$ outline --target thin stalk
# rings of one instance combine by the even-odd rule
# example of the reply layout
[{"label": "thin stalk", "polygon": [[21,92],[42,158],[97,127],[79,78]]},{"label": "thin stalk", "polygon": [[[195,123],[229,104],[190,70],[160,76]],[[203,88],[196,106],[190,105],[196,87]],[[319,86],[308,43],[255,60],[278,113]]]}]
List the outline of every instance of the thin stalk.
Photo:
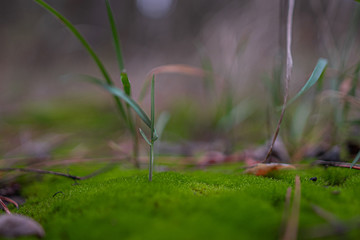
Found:
[{"label": "thin stalk", "polygon": [[150,153],[149,158],[150,156],[149,172],[149,181],[152,181],[153,169],[154,152],[154,150],[153,141],[152,143],[151,141],[150,149]]},{"label": "thin stalk", "polygon": [[283,240],[297,240],[300,210],[301,192],[301,184],[300,177],[296,175],[295,180],[295,189],[292,206],[290,214],[288,219],[286,228],[284,233]]},{"label": "thin stalk", "polygon": [[140,168],[139,155],[139,138],[136,131],[133,134],[133,143],[134,141],[133,148],[133,156],[135,167],[139,169]]},{"label": "thin stalk", "polygon": [[278,135],[282,121],[284,116],[287,103],[287,101],[289,93],[289,86],[291,74],[293,66],[293,61],[291,51],[291,43],[292,29],[293,13],[295,2],[295,0],[289,0],[288,14],[287,19],[287,45],[286,49],[287,55],[286,67],[285,80],[285,89],[284,100],[282,109],[275,133],[272,140],[269,150],[265,159],[264,162],[268,162],[269,159],[272,153],[273,147]]}]

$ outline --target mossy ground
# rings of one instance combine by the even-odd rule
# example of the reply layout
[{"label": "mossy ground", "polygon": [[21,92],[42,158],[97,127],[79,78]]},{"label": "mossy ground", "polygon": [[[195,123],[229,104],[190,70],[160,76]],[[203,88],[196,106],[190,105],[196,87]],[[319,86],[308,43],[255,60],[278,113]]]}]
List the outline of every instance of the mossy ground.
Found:
[{"label": "mossy ground", "polygon": [[[147,171],[126,169],[118,166],[108,172],[74,184],[73,180],[60,177],[47,175],[40,181],[33,182],[24,187],[23,194],[27,201],[19,210],[11,209],[14,213],[19,213],[32,217],[42,224],[46,232],[46,239],[278,239],[281,235],[285,195],[288,187],[294,187],[295,174],[301,176],[301,208],[299,228],[299,239],[305,239],[310,229],[327,223],[312,210],[311,205],[315,204],[332,213],[341,220],[350,222],[359,215],[360,209],[360,173],[355,170],[332,168],[325,169],[319,168],[274,173],[271,177],[260,177],[243,174],[238,165],[211,168],[206,170],[186,170],[179,172],[171,171],[155,173],[153,182],[148,182]],[[95,167],[83,166],[71,167],[71,174],[85,174]],[[349,232],[348,238],[355,239],[360,238],[360,230]],[[315,182],[308,180],[315,175],[319,179]]]},{"label": "mossy ground", "polygon": [[[180,167],[176,162],[169,164],[171,156],[156,159],[158,170],[154,175],[153,182],[148,182],[148,171],[132,169],[123,165],[117,165],[112,170],[76,184],[70,179],[49,175],[37,179],[36,174],[28,174],[19,180],[22,186],[22,194],[26,201],[19,209],[11,208],[12,212],[30,216],[42,224],[46,232],[46,239],[279,239],[283,231],[283,217],[286,191],[288,187],[294,188],[295,175],[301,176],[301,209],[299,227],[299,239],[308,239],[309,231],[325,224],[329,231],[334,228],[312,210],[312,203],[334,214],[348,226],[359,223],[360,203],[360,172],[356,170],[333,168],[309,168],[276,173],[268,177],[258,177],[244,174],[241,163],[207,168],[202,170]],[[16,135],[25,130],[31,132],[34,138],[51,133],[72,134],[65,142],[51,150],[48,154],[59,159],[69,159],[74,148],[80,144],[88,150],[85,157],[94,158],[111,155],[107,142],[111,140],[117,141],[126,132],[113,111],[106,107],[83,104],[52,104],[23,111],[21,115],[2,116],[0,133],[2,134],[0,150],[4,152],[17,147]],[[103,164],[86,164],[52,168],[52,170],[83,176],[103,166]],[[173,134],[187,130],[179,125],[186,120],[177,122],[170,122],[168,130]],[[348,231],[347,239],[360,239],[360,230]],[[344,239],[344,235],[340,237],[333,236],[329,239]],[[310,177],[318,177],[316,182],[310,181]],[[178,171],[163,171],[170,167]],[[160,162],[165,162],[168,166],[160,166]],[[252,130],[258,124],[252,124]]]}]

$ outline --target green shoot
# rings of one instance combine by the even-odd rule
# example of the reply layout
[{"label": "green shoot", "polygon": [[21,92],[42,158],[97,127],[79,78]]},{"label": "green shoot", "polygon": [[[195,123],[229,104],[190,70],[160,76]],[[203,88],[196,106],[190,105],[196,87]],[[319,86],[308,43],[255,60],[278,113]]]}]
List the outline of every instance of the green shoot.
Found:
[{"label": "green shoot", "polygon": [[115,45],[116,54],[118,62],[119,69],[121,73],[125,72],[124,62],[123,60],[121,48],[120,43],[118,36],[117,30],[114,18],[112,12],[111,7],[108,0],[104,1],[106,2],[107,12],[111,29],[113,37],[114,47]]},{"label": "green shoot", "polygon": [[[102,74],[108,86],[113,86],[114,84],[110,76],[104,66],[102,62],[91,47],[90,45],[70,21],[42,0],[35,0],[38,4],[57,17],[73,34],[81,43],[94,60]],[[120,76],[123,86],[125,93],[131,98],[131,87],[130,82],[124,68],[124,63],[122,55],[121,47],[118,35],[115,22],[109,1],[105,0],[109,21],[113,38],[114,45],[118,64],[120,72]],[[135,120],[131,114],[130,107],[128,103],[126,105],[126,112],[120,100],[119,96],[114,95],[114,99],[121,115],[123,119],[127,124],[129,128],[134,140],[134,144],[133,155],[136,167],[140,167],[139,166],[137,158],[138,152],[138,138],[135,126]]]},{"label": "green shoot", "polygon": [[152,181],[153,170],[154,158],[154,142],[158,139],[158,135],[155,128],[155,98],[154,93],[155,87],[155,83],[154,74],[151,83],[151,118],[149,118],[141,107],[129,96],[122,90],[104,83],[99,79],[95,77],[86,75],[78,75],[84,80],[93,83],[102,87],[113,95],[118,97],[125,101],[135,112],[151,130],[151,135],[150,140],[146,137],[145,133],[140,129],[140,133],[145,140],[150,146],[150,151],[149,174],[149,181]]},{"label": "green shoot", "polygon": [[154,75],[153,75],[151,83],[151,124],[150,128],[151,130],[150,137],[150,141],[142,130],[143,129],[139,129],[140,133],[144,139],[149,145],[150,146],[149,161],[149,181],[152,181],[153,170],[154,160],[154,143],[158,138],[158,136],[155,129],[155,105],[154,94],[155,82]]}]

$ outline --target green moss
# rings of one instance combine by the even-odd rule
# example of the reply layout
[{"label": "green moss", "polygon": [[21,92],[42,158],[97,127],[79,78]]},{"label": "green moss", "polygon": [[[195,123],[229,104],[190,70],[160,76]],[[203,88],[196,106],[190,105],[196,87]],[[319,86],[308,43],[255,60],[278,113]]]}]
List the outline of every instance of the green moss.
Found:
[{"label": "green moss", "polygon": [[[306,230],[327,222],[314,213],[310,204],[315,204],[331,212],[341,220],[350,220],[360,212],[360,192],[357,187],[360,182],[360,174],[355,170],[330,168],[326,169],[317,168],[299,171],[280,172],[270,177],[259,177],[242,174],[237,165],[231,168],[212,168],[206,171],[162,172],[155,174],[153,182],[147,181],[147,171],[128,170],[118,167],[108,172],[74,185],[74,181],[64,178],[46,175],[41,182],[33,182],[24,187],[23,192],[28,201],[18,210],[12,209],[12,211],[33,217],[43,225],[47,234],[46,239],[242,239],[276,239],[280,238],[285,195],[287,188],[294,185],[295,174],[301,175],[302,189],[299,238],[306,238]],[[71,174],[85,175],[100,166],[71,166]],[[350,238],[355,239],[360,236],[360,230],[352,232]],[[309,180],[315,176],[319,179],[315,182]],[[58,191],[62,192],[53,196]]]}]

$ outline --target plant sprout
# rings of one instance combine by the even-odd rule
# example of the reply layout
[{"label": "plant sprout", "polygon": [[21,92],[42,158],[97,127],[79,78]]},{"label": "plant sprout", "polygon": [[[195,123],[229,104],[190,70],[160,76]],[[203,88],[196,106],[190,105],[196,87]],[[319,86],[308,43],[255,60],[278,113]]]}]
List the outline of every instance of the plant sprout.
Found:
[{"label": "plant sprout", "polygon": [[[154,75],[152,76],[151,87],[151,120],[146,114],[142,108],[131,98],[131,85],[126,74],[123,61],[120,43],[117,32],[115,22],[110,5],[108,0],[105,0],[110,25],[112,32],[115,49],[120,72],[120,76],[124,90],[114,87],[114,84],[104,65],[89,44],[85,39],[69,20],[68,20],[53,8],[42,0],[35,0],[37,3],[55,16],[74,34],[94,60],[102,74],[105,80],[105,81],[95,77],[87,75],[76,75],[86,81],[99,85],[113,95],[121,116],[128,126],[134,138],[134,158],[137,166],[139,167],[138,159],[138,142],[137,133],[135,129],[135,121],[130,110],[132,108],[135,112],[150,129],[151,131],[151,135],[150,140],[145,136],[144,132],[140,129],[141,134],[150,146],[149,177],[149,181],[152,181],[154,158],[154,143],[158,137],[155,128],[155,119],[154,84],[155,80]],[[126,105],[126,111],[124,108],[123,104],[120,100],[124,101]]]},{"label": "plant sprout", "polygon": [[[104,79],[107,85],[111,86],[115,85],[104,65],[90,45],[73,24],[57,11],[49,5],[42,0],[33,0],[60,20],[73,34],[80,42],[93,59],[101,72]],[[129,81],[127,73],[125,71],[120,42],[119,40],[115,22],[112,12],[111,7],[108,0],[105,0],[107,11],[113,39],[120,75],[125,94],[129,97],[131,97],[131,85]],[[121,116],[124,121],[132,134],[134,146],[133,147],[133,156],[136,167],[139,167],[138,156],[138,138],[135,126],[135,119],[130,110],[131,105],[120,96],[114,95],[114,100]],[[126,110],[123,105],[120,99],[123,99],[126,103]]]}]

